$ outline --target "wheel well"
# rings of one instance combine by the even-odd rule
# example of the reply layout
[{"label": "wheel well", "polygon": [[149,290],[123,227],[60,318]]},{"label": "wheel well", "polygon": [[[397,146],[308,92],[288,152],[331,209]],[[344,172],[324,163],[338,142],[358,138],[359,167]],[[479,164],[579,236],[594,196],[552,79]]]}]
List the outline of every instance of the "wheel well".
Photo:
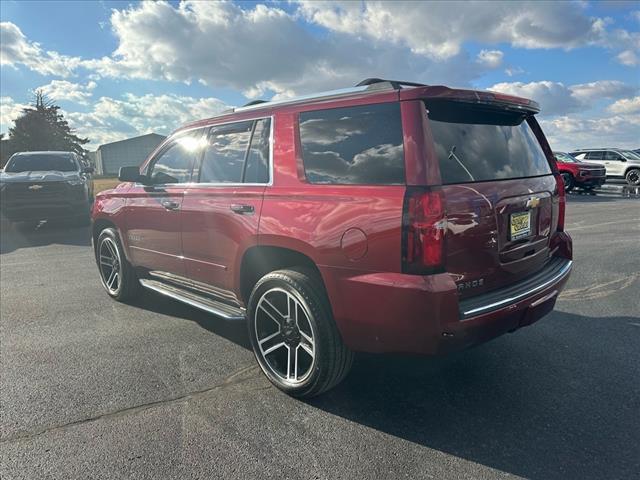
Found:
[{"label": "wheel well", "polygon": [[629,172],[629,171],[634,170],[640,170],[640,166],[630,166],[632,167],[628,167],[625,171],[624,174],[625,178],[626,176]]},{"label": "wheel well", "polygon": [[298,266],[306,267],[314,271],[322,283],[322,277],[316,265],[311,258],[297,251],[284,248],[267,246],[257,246],[250,249],[246,252],[241,262],[240,277],[240,291],[243,303],[247,304],[254,285],[265,275],[270,272],[281,269]]},{"label": "wheel well", "polygon": [[115,225],[111,221],[103,219],[97,219],[93,224],[92,230],[92,234],[94,249],[97,242],[98,237],[102,231],[106,228],[116,228]]}]

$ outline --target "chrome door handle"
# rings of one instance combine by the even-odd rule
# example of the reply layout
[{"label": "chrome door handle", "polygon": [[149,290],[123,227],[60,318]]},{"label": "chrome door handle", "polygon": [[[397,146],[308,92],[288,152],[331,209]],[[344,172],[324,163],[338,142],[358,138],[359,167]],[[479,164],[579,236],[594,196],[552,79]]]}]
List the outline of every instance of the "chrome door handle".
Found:
[{"label": "chrome door handle", "polygon": [[230,208],[234,213],[239,214],[253,214],[254,212],[254,206],[250,205],[242,204],[234,204],[230,206]]},{"label": "chrome door handle", "polygon": [[180,203],[175,201],[168,200],[164,200],[160,202],[164,208],[168,210],[178,210],[180,206]]}]

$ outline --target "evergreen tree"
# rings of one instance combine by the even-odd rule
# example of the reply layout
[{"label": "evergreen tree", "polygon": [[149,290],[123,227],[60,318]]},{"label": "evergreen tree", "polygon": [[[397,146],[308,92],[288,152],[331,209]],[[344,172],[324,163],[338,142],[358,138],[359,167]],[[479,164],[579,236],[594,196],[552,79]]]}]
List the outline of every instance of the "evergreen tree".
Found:
[{"label": "evergreen tree", "polygon": [[89,142],[89,138],[81,138],[74,134],[64,117],[59,111],[60,107],[47,99],[41,91],[36,91],[35,96],[35,102],[33,106],[23,109],[23,114],[15,120],[14,125],[8,132],[8,139],[2,141],[2,164],[6,163],[9,156],[16,152],[48,150],[55,151],[72,151],[84,156],[87,152],[82,146]]}]

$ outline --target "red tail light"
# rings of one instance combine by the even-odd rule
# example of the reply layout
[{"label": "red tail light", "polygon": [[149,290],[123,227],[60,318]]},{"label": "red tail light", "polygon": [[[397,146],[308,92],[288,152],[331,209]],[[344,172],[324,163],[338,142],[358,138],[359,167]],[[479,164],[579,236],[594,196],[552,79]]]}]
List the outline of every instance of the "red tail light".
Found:
[{"label": "red tail light", "polygon": [[403,261],[403,272],[414,274],[427,274],[443,270],[446,221],[444,206],[443,195],[440,189],[429,189],[408,187],[405,194],[402,231],[403,245],[402,257]]},{"label": "red tail light", "polygon": [[555,175],[557,186],[559,199],[558,218],[557,231],[564,231],[565,221],[566,197],[564,182],[562,177],[559,173]]}]

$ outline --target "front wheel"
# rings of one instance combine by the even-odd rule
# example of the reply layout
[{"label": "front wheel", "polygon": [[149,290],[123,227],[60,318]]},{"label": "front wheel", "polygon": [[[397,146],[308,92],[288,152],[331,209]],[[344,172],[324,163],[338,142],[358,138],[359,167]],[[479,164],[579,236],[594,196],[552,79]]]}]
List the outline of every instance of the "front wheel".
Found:
[{"label": "front wheel", "polygon": [[640,186],[640,169],[631,169],[626,173],[625,177],[628,184],[632,186]]},{"label": "front wheel", "polygon": [[107,228],[101,232],[96,243],[96,262],[97,260],[102,285],[110,296],[119,301],[124,301],[134,297],[139,288],[139,283],[132,266],[127,261],[116,230],[112,228]]},{"label": "front wheel", "polygon": [[565,192],[569,192],[574,188],[575,182],[573,177],[570,173],[566,172],[562,172],[561,175],[563,179],[565,190]]},{"label": "front wheel", "polygon": [[255,286],[248,302],[248,323],[249,335],[256,358],[263,372],[274,385],[290,395],[302,398],[309,398],[329,390],[342,381],[349,371],[353,361],[353,353],[344,345],[333,318],[330,305],[318,276],[310,269],[295,268],[275,271],[265,275]]}]

